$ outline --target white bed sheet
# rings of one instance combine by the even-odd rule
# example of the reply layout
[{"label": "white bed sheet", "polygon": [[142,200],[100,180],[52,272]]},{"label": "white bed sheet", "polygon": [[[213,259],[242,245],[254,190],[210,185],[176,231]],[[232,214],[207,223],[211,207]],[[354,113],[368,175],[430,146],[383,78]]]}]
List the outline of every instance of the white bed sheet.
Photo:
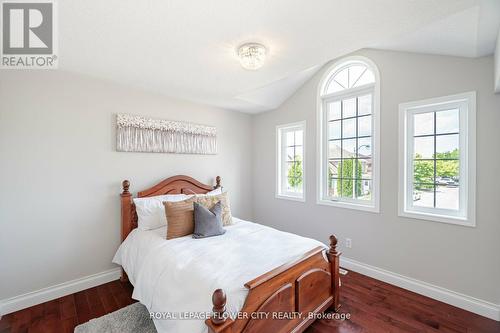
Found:
[{"label": "white bed sheet", "polygon": [[117,251],[113,261],[123,267],[134,287],[133,297],[146,306],[149,311],[166,313],[169,318],[153,320],[159,333],[190,332],[208,332],[203,319],[182,320],[178,318],[188,312],[196,314],[208,313],[212,309],[211,296],[215,289],[222,288],[227,294],[227,310],[235,314],[242,308],[248,292],[243,284],[273,269],[302,255],[315,247],[325,245],[315,240],[284,232],[258,224],[233,218],[235,224],[227,227],[225,235],[201,239],[193,239],[191,235],[170,240],[165,239],[166,227],[147,231],[136,229],[132,231]]}]

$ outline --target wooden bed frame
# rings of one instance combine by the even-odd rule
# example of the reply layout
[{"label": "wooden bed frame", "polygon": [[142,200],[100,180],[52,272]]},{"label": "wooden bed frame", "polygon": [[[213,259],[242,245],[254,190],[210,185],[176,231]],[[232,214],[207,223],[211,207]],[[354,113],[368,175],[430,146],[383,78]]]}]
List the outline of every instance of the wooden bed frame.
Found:
[{"label": "wooden bed frame", "polygon": [[[226,297],[222,289],[215,290],[212,297],[213,309],[213,315],[205,321],[210,333],[233,333],[270,332],[274,333],[297,332],[302,332],[316,319],[316,315],[321,313],[327,309],[337,311],[339,307],[339,259],[340,253],[336,251],[337,239],[334,235],[330,235],[330,249],[318,247],[306,253],[298,259],[280,266],[246,283],[245,286],[249,292],[243,307],[236,317],[228,315],[225,309]],[[168,194],[204,194],[214,189],[221,187],[221,178],[217,176],[215,186],[206,185],[188,176],[180,175],[168,178],[148,189],[138,192],[137,197],[147,197]],[[121,233],[123,241],[133,229],[137,227],[137,216],[131,193],[129,192],[130,182],[126,180],[122,182],[123,190],[121,194],[121,216],[122,220]],[[122,270],[122,281],[128,281],[126,273]]]}]

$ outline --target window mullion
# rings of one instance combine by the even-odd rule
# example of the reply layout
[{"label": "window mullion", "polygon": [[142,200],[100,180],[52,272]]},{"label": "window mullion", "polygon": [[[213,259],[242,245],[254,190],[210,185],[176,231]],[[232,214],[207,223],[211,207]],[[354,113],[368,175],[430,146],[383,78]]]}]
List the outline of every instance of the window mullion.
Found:
[{"label": "window mullion", "polygon": [[434,128],[433,127],[434,137],[434,153],[433,157],[434,161],[433,160],[434,170],[434,175],[433,184],[434,182],[433,191],[433,197],[434,195],[433,201],[433,205],[435,209],[436,207],[436,186],[437,162],[436,157],[437,159],[437,138],[436,134],[437,122],[437,114],[435,111],[433,115],[434,117],[434,124],[433,122]]},{"label": "window mullion", "polygon": [[343,145],[343,141],[344,143],[343,136],[344,114],[344,103],[342,99],[340,101],[341,115],[340,122],[341,126],[340,131],[340,165],[339,163],[340,169],[340,173],[338,174],[337,185],[339,189],[338,192],[339,200],[341,200],[343,196],[343,176],[344,170],[343,172],[344,165],[343,150],[344,152]]},{"label": "window mullion", "polygon": [[406,156],[405,156],[407,163],[407,179],[406,181],[408,189],[406,195],[407,193],[407,206],[413,206],[413,194],[416,190],[415,189],[415,177],[414,173],[415,163],[415,157],[414,159],[415,154],[413,150],[414,149],[415,139],[414,134],[415,126],[414,122],[413,115],[409,114],[411,115],[407,115],[408,122],[407,135],[408,140],[406,150],[407,148]]},{"label": "window mullion", "polygon": [[353,198],[357,198],[357,179],[356,181],[357,175],[358,158],[359,148],[358,127],[359,116],[358,109],[358,97],[356,97],[355,102],[356,100],[356,105],[355,132],[355,137],[356,135],[355,144],[355,157],[353,169],[353,179],[354,177],[353,186]]},{"label": "window mullion", "polygon": [[287,191],[287,183],[286,179],[287,163],[288,165],[287,158],[287,149],[288,145],[287,138],[287,130],[283,130],[282,133],[283,144],[282,147],[282,168],[281,185],[281,189],[282,193],[286,193]]}]

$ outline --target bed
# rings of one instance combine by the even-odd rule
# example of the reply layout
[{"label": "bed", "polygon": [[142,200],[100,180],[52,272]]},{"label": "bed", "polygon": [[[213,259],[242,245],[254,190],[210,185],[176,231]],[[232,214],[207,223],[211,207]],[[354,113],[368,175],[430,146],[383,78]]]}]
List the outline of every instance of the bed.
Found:
[{"label": "bed", "polygon": [[[328,309],[336,311],[339,307],[339,254],[336,250],[337,238],[331,234],[329,248],[314,240],[235,218],[235,225],[227,226],[225,235],[198,240],[189,236],[165,240],[166,227],[147,231],[137,229],[137,218],[129,181],[122,182],[123,190],[121,194],[122,243],[113,261],[123,266],[121,281],[130,281],[134,286],[133,297],[146,306],[153,316],[158,332],[198,332],[221,333],[254,332],[302,332],[316,319],[317,315]],[[180,175],[168,178],[148,189],[138,192],[137,197],[148,197],[167,194],[204,194],[221,186],[221,178],[217,176],[215,186],[204,184],[188,176]]]}]

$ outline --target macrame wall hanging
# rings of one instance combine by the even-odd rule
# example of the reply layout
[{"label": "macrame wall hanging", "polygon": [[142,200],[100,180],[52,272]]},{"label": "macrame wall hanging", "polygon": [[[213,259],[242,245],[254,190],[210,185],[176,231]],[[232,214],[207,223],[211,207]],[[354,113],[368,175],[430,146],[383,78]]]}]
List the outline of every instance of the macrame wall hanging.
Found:
[{"label": "macrame wall hanging", "polygon": [[216,154],[217,150],[216,141],[216,128],[214,127],[184,122],[155,119],[140,116],[124,114],[117,114],[117,151],[132,152],[149,152],[172,153],[199,154]]}]

